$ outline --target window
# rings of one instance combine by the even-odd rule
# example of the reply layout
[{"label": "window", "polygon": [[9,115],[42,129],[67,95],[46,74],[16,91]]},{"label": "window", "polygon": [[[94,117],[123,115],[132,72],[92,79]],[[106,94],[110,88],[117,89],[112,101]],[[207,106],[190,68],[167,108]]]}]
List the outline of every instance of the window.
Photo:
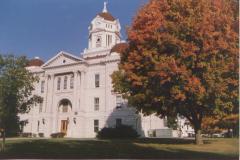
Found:
[{"label": "window", "polygon": [[45,81],[41,81],[41,93],[44,93],[44,89]]},{"label": "window", "polygon": [[62,108],[62,111],[63,113],[68,112],[68,105],[66,105],[64,104]]},{"label": "window", "polygon": [[168,125],[167,118],[166,116],[163,120],[164,126],[165,127],[169,126]]},{"label": "window", "polygon": [[41,113],[43,109],[43,103],[42,101],[39,105],[39,113]]},{"label": "window", "polygon": [[97,111],[99,110],[99,98],[94,98],[94,110]]},{"label": "window", "polygon": [[57,90],[60,90],[61,82],[61,77],[58,77],[57,84]]},{"label": "window", "polygon": [[100,85],[100,75],[99,74],[95,74],[95,86],[97,89]]},{"label": "window", "polygon": [[106,42],[107,46],[110,46],[112,43],[112,35],[107,35],[106,38]]},{"label": "window", "polygon": [[122,97],[119,95],[117,95],[116,98],[116,108],[118,109],[122,108]]},{"label": "window", "polygon": [[119,118],[117,119],[116,120],[116,127],[118,127],[122,125],[122,120],[123,119]]},{"label": "window", "polygon": [[96,134],[99,130],[99,120],[94,120],[94,131]]},{"label": "window", "polygon": [[65,76],[64,79],[64,89],[67,89],[67,78],[69,77]]},{"label": "window", "polygon": [[70,79],[70,89],[73,89],[74,87],[74,76],[72,75]]}]

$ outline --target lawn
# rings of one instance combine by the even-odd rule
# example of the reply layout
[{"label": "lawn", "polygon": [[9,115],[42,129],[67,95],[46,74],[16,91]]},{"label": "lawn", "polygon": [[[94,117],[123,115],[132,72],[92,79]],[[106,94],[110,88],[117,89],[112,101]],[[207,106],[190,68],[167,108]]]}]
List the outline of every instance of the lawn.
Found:
[{"label": "lawn", "polygon": [[67,159],[74,158],[135,158],[139,159],[146,158],[157,158],[157,159],[161,158],[188,159],[234,159],[238,159],[239,151],[239,139],[226,139],[220,138],[218,139],[206,139],[204,145],[196,145],[192,143],[195,141],[188,139],[147,139],[125,140],[107,140],[85,139],[8,139],[6,145],[6,149],[5,153],[0,153],[0,158],[63,158]]}]

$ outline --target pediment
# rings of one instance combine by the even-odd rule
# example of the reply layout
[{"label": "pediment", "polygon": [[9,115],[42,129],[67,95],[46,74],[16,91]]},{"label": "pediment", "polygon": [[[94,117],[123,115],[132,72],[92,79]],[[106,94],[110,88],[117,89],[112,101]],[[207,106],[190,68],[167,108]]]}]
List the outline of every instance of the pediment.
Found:
[{"label": "pediment", "polygon": [[63,66],[79,63],[79,62],[84,61],[82,58],[78,57],[66,52],[62,51],[60,52],[55,56],[45,63],[42,67],[45,68],[49,68]]}]

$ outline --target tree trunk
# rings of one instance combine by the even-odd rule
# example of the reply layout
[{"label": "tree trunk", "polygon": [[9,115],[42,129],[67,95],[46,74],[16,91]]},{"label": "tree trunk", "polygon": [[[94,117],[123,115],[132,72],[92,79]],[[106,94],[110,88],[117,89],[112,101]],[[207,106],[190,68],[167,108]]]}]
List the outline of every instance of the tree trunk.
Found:
[{"label": "tree trunk", "polygon": [[201,134],[201,130],[199,129],[197,130],[195,130],[195,143],[198,145],[203,144],[203,142]]},{"label": "tree trunk", "polygon": [[5,150],[5,138],[6,140],[5,135],[5,130],[2,130],[1,133],[2,138],[2,142],[1,151],[4,152]]}]

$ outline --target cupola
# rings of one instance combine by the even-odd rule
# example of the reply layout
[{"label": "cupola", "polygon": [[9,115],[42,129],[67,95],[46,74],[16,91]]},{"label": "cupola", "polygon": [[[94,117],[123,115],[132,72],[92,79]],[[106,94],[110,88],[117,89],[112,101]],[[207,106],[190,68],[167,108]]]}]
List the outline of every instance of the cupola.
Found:
[{"label": "cupola", "polygon": [[108,3],[104,2],[104,6],[102,12],[98,13],[94,19],[92,21],[88,29],[89,29],[89,41],[88,48],[84,51],[87,52],[92,52],[96,51],[109,49],[109,50],[116,44],[120,42],[121,35],[120,32],[121,29],[120,24],[118,19],[115,19],[107,9],[107,4]]},{"label": "cupola", "polygon": [[39,67],[43,65],[45,63],[38,57],[34,57],[36,58],[32,59],[29,61],[27,66],[30,67],[34,66],[38,66]]}]

